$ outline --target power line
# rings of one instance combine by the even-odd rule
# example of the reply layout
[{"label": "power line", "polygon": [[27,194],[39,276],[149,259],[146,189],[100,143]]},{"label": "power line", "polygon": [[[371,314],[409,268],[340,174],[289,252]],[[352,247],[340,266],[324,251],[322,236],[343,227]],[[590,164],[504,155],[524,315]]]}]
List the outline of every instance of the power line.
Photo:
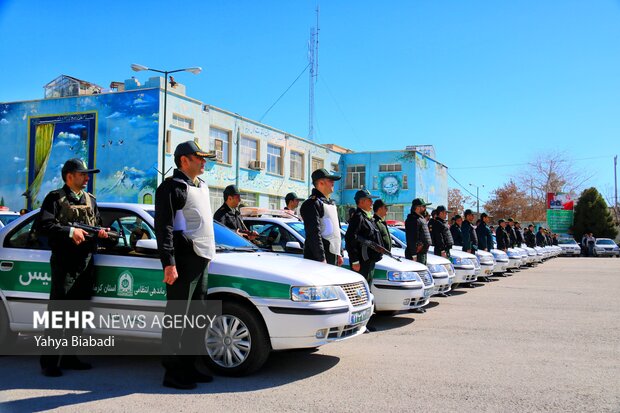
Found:
[{"label": "power line", "polygon": [[[481,169],[496,168],[505,167],[524,166],[531,165],[531,163],[520,163],[518,164],[513,164],[491,165],[478,166],[464,167],[452,167],[449,169],[453,170],[476,169]],[[606,156],[601,156],[585,158],[573,159],[559,160],[556,162],[569,162],[589,160],[597,159],[610,158],[611,154]]]},{"label": "power line", "polygon": [[330,96],[334,102],[337,108],[346,122],[350,128],[354,136],[359,136],[356,132],[353,126],[342,109],[328,85],[326,81],[322,75],[318,77],[321,81],[321,84],[324,85]]},{"label": "power line", "polygon": [[454,180],[463,190],[475,198],[478,199],[478,197],[471,192],[457,180],[448,172],[448,176]]},{"label": "power line", "polygon": [[291,84],[277,99],[267,110],[261,117],[258,122],[262,122],[262,121],[269,112],[280,100],[291,88],[299,79],[305,72],[308,68],[310,66],[310,62],[308,64],[297,77]]}]

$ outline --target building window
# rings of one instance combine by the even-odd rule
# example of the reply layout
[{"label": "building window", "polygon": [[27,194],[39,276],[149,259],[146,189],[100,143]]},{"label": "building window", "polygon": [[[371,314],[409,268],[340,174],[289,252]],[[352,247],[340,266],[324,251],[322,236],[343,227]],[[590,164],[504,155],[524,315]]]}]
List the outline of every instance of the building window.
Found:
[{"label": "building window", "polygon": [[211,208],[213,213],[224,203],[223,194],[223,189],[221,188],[209,188],[209,195]]},{"label": "building window", "polygon": [[248,168],[250,166],[250,162],[258,160],[258,140],[253,139],[244,137],[241,137],[240,142],[240,158],[239,163],[240,167],[244,168]]},{"label": "building window", "polygon": [[300,180],[304,180],[304,155],[299,152],[291,151],[290,156],[290,174],[291,178]]},{"label": "building window", "polygon": [[216,156],[217,162],[223,163],[230,164],[230,131],[228,131],[212,127],[210,129],[210,138],[209,147],[210,151],[215,152]]},{"label": "building window", "polygon": [[380,164],[379,167],[379,172],[398,172],[402,170],[402,168],[401,164]]},{"label": "building window", "polygon": [[174,113],[172,119],[172,124],[180,128],[192,131],[194,130],[194,120],[191,118],[187,117]]},{"label": "building window", "polygon": [[403,174],[402,177],[402,189],[408,189],[408,176],[405,174]]},{"label": "building window", "polygon": [[404,219],[404,206],[402,205],[392,205],[388,207],[388,212],[386,218],[386,220],[392,220],[403,221]]},{"label": "building window", "polygon": [[339,166],[338,163],[331,163],[331,171],[336,172],[340,171],[339,170]]},{"label": "building window", "polygon": [[282,175],[282,148],[274,145],[268,144],[267,147],[267,172],[279,175]]},{"label": "building window", "polygon": [[254,193],[246,192],[241,192],[241,205],[242,203],[244,207],[257,207],[258,205],[258,194]]},{"label": "building window", "polygon": [[347,167],[346,185],[346,189],[355,189],[362,188],[365,184],[365,165],[357,165],[355,166],[351,166]]},{"label": "building window", "polygon": [[312,171],[313,171],[324,168],[324,161],[323,159],[315,158],[313,156],[311,165]]},{"label": "building window", "polygon": [[282,200],[282,198],[281,197],[269,195],[268,200],[268,208],[273,210],[277,210],[282,208],[281,204]]}]

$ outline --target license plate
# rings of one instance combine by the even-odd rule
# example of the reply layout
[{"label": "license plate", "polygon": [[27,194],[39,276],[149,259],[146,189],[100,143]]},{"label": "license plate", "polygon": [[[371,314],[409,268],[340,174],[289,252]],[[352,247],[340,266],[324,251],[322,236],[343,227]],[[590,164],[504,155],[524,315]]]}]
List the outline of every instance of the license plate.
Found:
[{"label": "license plate", "polygon": [[352,313],[350,319],[350,324],[352,325],[361,323],[369,319],[371,315],[371,308],[355,312]]}]

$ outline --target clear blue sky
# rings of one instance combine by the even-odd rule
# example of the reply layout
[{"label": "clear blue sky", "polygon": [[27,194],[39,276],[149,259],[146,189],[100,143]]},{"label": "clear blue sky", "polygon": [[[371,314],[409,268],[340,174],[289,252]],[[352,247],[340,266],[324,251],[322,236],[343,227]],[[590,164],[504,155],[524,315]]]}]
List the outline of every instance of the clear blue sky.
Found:
[{"label": "clear blue sky", "polygon": [[[331,1],[321,3],[319,77],[316,87],[316,142],[335,143],[356,150],[400,149],[413,144],[434,144],[438,159],[450,167],[451,174],[462,183],[482,185],[481,198],[519,172],[523,165],[471,170],[482,165],[510,165],[527,163],[537,154],[556,149],[565,150],[578,167],[595,174],[589,183],[609,197],[613,196],[613,155],[620,153],[620,2],[611,0],[453,1]],[[121,81],[135,74],[129,67],[131,62],[162,69],[203,66],[201,75],[179,74],[177,80],[187,85],[189,96],[258,120],[307,65],[307,43],[315,18],[316,0],[174,2],[109,0],[92,2],[0,0],[0,102],[42,98],[42,86],[60,74],[69,74],[107,87],[112,80]],[[308,77],[306,72],[265,118],[264,122],[302,137],[308,135]],[[147,80],[144,71],[137,78]],[[451,178],[450,187],[458,187]]]}]

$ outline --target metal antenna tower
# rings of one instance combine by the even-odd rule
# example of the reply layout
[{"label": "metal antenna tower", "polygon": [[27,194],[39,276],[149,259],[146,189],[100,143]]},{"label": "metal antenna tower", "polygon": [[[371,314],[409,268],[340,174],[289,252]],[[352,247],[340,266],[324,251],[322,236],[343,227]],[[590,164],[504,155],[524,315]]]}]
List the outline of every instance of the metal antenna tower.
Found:
[{"label": "metal antenna tower", "polygon": [[315,105],[315,86],[318,74],[318,61],[319,39],[319,7],[317,4],[316,13],[316,27],[312,27],[310,33],[310,39],[308,43],[308,57],[310,69],[309,72],[309,126],[308,139],[312,141],[314,140],[314,127]]}]

